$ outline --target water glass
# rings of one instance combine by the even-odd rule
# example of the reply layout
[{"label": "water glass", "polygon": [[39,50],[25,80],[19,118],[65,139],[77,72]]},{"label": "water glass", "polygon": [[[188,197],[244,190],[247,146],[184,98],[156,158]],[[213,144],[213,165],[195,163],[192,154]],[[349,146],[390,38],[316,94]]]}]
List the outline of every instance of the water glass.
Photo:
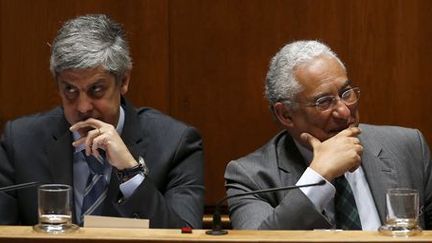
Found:
[{"label": "water glass", "polygon": [[71,186],[62,184],[47,184],[39,186],[38,191],[38,215],[39,223],[33,227],[35,231],[49,233],[61,233],[70,232],[74,231],[78,229],[77,225],[72,224],[72,210],[71,208],[72,190]]},{"label": "water glass", "polygon": [[418,192],[414,189],[406,188],[395,188],[393,189],[389,189],[386,195],[386,209],[387,213],[386,218],[386,224],[380,227],[379,231],[385,234],[395,236],[408,236],[416,234],[422,231],[418,224],[419,210],[419,196]]}]

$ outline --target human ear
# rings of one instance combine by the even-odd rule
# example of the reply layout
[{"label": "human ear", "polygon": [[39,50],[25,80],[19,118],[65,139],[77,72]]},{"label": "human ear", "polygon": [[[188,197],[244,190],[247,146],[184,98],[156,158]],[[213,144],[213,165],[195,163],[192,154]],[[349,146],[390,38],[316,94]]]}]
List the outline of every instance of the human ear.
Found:
[{"label": "human ear", "polygon": [[292,118],[292,110],[286,106],[286,105],[281,102],[278,102],[273,105],[273,110],[276,117],[282,125],[286,127],[290,127],[293,125]]},{"label": "human ear", "polygon": [[128,88],[130,77],[130,70],[129,70],[125,72],[122,78],[120,86],[120,91],[122,95],[126,94],[128,90]]}]

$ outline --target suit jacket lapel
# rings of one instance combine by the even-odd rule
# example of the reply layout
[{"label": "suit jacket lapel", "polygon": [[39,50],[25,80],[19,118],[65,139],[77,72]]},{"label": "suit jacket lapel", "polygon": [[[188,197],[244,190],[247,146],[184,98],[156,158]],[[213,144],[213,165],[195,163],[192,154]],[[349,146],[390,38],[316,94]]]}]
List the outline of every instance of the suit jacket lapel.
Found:
[{"label": "suit jacket lapel", "polygon": [[47,146],[47,155],[52,182],[56,183],[60,183],[69,185],[73,186],[73,170],[72,166],[73,156],[73,151],[71,133],[69,132],[68,125],[67,121],[62,117],[58,122],[52,134],[52,138],[51,142]]},{"label": "suit jacket lapel", "polygon": [[370,139],[365,139],[369,136],[364,136],[360,135],[360,139],[362,144],[364,148],[362,158],[362,166],[377,209],[381,220],[381,224],[385,222],[386,214],[386,193],[388,188],[392,188],[397,187],[397,180],[396,171],[394,167],[394,164],[386,154],[385,150],[383,150],[381,146]]},{"label": "suit jacket lapel", "polygon": [[144,130],[142,129],[142,125],[139,120],[137,113],[134,107],[128,102],[124,99],[122,99],[123,106],[125,110],[125,122],[121,137],[124,142],[133,156],[136,158],[140,156],[144,157],[146,150],[142,148],[146,147],[149,142],[146,138],[148,137],[144,134]]},{"label": "suit jacket lapel", "polygon": [[278,165],[280,170],[286,173],[281,173],[282,185],[284,186],[291,185],[295,185],[305,170],[307,166],[301,154],[298,150],[291,136],[289,136],[286,132],[282,132],[279,137],[280,138],[277,144],[277,153],[278,159],[277,157]]}]

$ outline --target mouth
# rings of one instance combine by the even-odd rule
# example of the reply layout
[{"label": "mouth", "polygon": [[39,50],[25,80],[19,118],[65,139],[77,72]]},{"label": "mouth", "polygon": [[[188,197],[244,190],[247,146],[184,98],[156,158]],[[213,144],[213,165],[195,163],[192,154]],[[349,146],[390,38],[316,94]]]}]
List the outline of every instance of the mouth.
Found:
[{"label": "mouth", "polygon": [[328,133],[334,135],[339,133],[348,127],[344,127],[342,128],[338,128],[329,130]]},{"label": "mouth", "polygon": [[356,122],[349,122],[349,123],[342,125],[338,126],[335,128],[329,130],[328,133],[332,134],[336,134],[350,127],[357,127],[357,126]]}]

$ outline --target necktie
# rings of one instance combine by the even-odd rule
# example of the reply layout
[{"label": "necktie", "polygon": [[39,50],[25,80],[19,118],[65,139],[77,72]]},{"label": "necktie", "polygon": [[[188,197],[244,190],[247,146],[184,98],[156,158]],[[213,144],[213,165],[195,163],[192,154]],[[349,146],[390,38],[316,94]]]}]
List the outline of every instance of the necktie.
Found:
[{"label": "necktie", "polygon": [[84,193],[82,208],[81,213],[81,222],[84,215],[100,215],[102,210],[101,204],[106,197],[107,189],[107,183],[104,177],[104,171],[105,167],[103,161],[99,161],[93,156],[85,156],[85,153],[84,156],[88,164],[90,171],[86,186]]},{"label": "necktie", "polygon": [[335,216],[336,226],[338,229],[351,230],[362,230],[361,225],[359,217],[358,212],[354,198],[351,188],[348,182],[344,176],[342,176],[335,179],[334,184],[336,189],[335,200]]}]

